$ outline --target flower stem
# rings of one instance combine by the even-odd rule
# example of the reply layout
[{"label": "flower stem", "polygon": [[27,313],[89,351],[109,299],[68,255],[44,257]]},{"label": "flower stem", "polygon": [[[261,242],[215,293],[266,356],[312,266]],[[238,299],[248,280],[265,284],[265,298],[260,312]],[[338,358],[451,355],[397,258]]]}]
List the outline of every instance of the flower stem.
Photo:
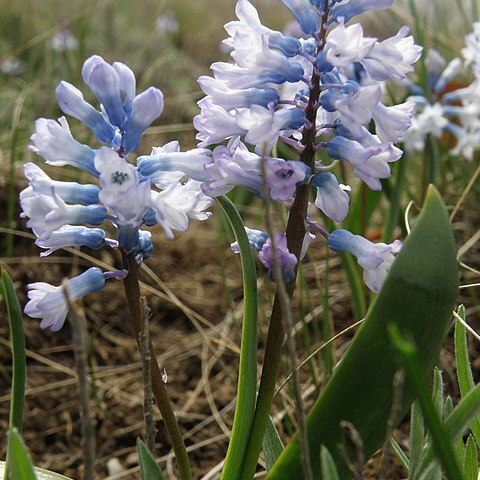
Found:
[{"label": "flower stem", "polygon": [[[150,339],[149,344],[151,359],[151,384],[152,390],[156,403],[161,414],[174,451],[180,474],[181,480],[191,480],[192,476],[189,462],[183,438],[168,396],[165,383],[162,379],[162,375],[153,349],[153,345]],[[128,254],[122,251],[122,255],[124,267],[128,272],[128,274],[123,281],[130,315],[130,322],[137,344],[140,349],[139,339],[142,329],[142,312],[140,301],[141,296],[138,277],[137,264],[133,254]]]},{"label": "flower stem", "polygon": [[[256,468],[265,430],[273,399],[285,333],[282,318],[282,301],[291,300],[294,292],[298,267],[297,263],[294,280],[285,285],[286,297],[280,299],[278,292],[275,296],[266,343],[263,367],[256,408],[251,430],[249,442],[242,470],[241,480],[249,480],[253,478]],[[299,159],[314,171],[316,148],[315,144],[316,132],[316,118],[321,90],[319,73],[314,69],[311,80],[307,80],[310,90],[308,103],[305,109],[306,119],[301,142],[304,146]],[[288,250],[299,259],[306,231],[305,223],[310,192],[310,184],[305,184],[298,187],[290,212],[286,229],[286,233]],[[323,16],[317,42],[319,49],[325,44],[326,27],[325,26],[328,19],[328,6]]]}]

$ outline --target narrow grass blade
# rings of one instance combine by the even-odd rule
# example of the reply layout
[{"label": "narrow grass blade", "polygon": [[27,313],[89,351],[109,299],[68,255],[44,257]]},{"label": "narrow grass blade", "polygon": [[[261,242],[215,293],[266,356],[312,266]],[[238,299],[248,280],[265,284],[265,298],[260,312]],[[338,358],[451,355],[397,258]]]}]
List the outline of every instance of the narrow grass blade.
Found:
[{"label": "narrow grass blade", "polygon": [[447,478],[454,479],[458,479],[462,478],[461,470],[456,460],[454,451],[448,437],[447,432],[441,420],[441,413],[438,412],[438,404],[435,404],[435,394],[438,398],[438,392],[434,391],[434,399],[431,398],[427,381],[415,346],[412,341],[405,340],[396,325],[392,324],[390,328],[391,340],[399,353],[408,379],[413,385],[427,425],[432,438],[434,448],[446,472]]},{"label": "narrow grass blade", "polygon": [[9,429],[8,438],[8,454],[7,479],[12,480],[37,480],[30,457],[23,442],[18,430],[14,427]]},{"label": "narrow grass blade", "polygon": [[[338,468],[340,479],[349,474],[344,461],[337,451],[337,444],[342,441],[340,422],[347,421],[353,424],[363,440],[365,457],[369,457],[383,442],[391,410],[393,390],[392,385],[394,376],[399,367],[398,360],[389,341],[387,325],[391,323],[397,325],[402,332],[411,336],[418,348],[423,373],[431,372],[450,326],[452,309],[456,300],[458,287],[458,274],[455,245],[446,209],[437,191],[432,187],[428,193],[423,210],[403,248],[397,257],[382,288],[348,350],[308,415],[309,442],[315,478],[322,478],[319,451],[322,443],[328,448]],[[268,476],[268,480],[301,479],[300,453],[297,435],[285,449]],[[411,382],[406,382],[399,411],[398,422],[406,414],[415,396],[415,391]]]},{"label": "narrow grass blade", "polygon": [[267,424],[263,441],[262,448],[264,453],[267,471],[271,470],[272,467],[284,448],[283,444],[276,428],[271,417],[269,417]]},{"label": "narrow grass blade", "polygon": [[476,480],[479,473],[478,457],[476,444],[474,439],[472,435],[469,435],[465,447],[465,452],[463,468],[463,480]]},{"label": "narrow grass blade", "polygon": [[23,327],[23,316],[13,283],[7,272],[2,270],[3,289],[6,303],[10,329],[13,367],[12,386],[12,393],[9,426],[14,427],[20,432],[22,431],[24,410],[24,401],[26,370],[25,341]]},{"label": "narrow grass blade", "polygon": [[232,227],[239,246],[243,273],[244,307],[239,374],[238,384],[237,401],[231,437],[221,478],[225,480],[235,480],[239,477],[243,462],[255,409],[257,376],[257,336],[258,320],[257,297],[256,270],[255,263],[247,235],[245,231],[243,222],[233,203],[226,196],[222,196],[217,199]]},{"label": "narrow grass blade", "polygon": [[[480,384],[478,384],[462,399],[455,409],[449,416],[444,423],[450,444],[455,443],[470,427],[473,420],[480,415]],[[432,446],[428,446],[425,450],[419,470],[420,472],[419,478],[422,478],[424,473],[429,469],[432,463],[433,455],[433,451]]]},{"label": "narrow grass blade", "polygon": [[444,388],[443,379],[440,371],[437,366],[434,368],[433,379],[432,396],[433,404],[438,415],[440,419],[443,419],[444,394]]},{"label": "narrow grass blade", "polygon": [[139,438],[137,441],[137,449],[139,460],[140,471],[142,480],[165,480],[160,469],[154,458],[142,440]]},{"label": "narrow grass blade", "polygon": [[395,454],[402,464],[405,469],[405,470],[409,471],[409,463],[410,465],[409,459],[405,453],[403,451],[399,444],[392,438],[390,441],[390,445],[394,454]]},{"label": "narrow grass blade", "polygon": [[[457,371],[457,378],[462,398],[475,387],[469,359],[467,337],[466,329],[461,322],[457,321],[455,327],[455,352]],[[476,418],[471,425],[471,429],[477,444],[480,445],[480,418]],[[465,321],[465,309],[462,304],[458,309],[458,315]]]},{"label": "narrow grass blade", "polygon": [[411,410],[410,427],[410,439],[409,466],[408,468],[409,478],[413,478],[416,469],[424,446],[424,436],[425,432],[424,425],[424,421],[420,406],[416,400],[412,406]]}]

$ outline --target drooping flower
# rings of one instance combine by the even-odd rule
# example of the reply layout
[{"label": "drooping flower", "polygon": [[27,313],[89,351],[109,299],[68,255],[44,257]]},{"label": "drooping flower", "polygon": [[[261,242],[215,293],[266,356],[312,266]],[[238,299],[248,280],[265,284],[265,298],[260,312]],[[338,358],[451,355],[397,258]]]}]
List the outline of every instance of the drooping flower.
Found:
[{"label": "drooping flower", "polygon": [[42,329],[49,328],[53,331],[58,331],[64,324],[69,309],[68,298],[72,301],[78,300],[85,296],[86,294],[100,290],[105,286],[105,274],[98,268],[92,267],[80,275],[69,280],[64,285],[58,286],[53,286],[47,283],[41,282],[30,284],[28,293],[29,301],[25,307],[25,313],[33,318],[38,318],[42,319],[40,326]]},{"label": "drooping flower", "polygon": [[327,241],[328,245],[334,252],[348,252],[357,257],[358,263],[364,270],[363,278],[369,289],[376,293],[379,291],[395,258],[393,254],[398,253],[402,245],[400,241],[396,240],[392,243],[388,245],[384,243],[375,244],[364,238],[342,229],[338,229],[329,234]]}]

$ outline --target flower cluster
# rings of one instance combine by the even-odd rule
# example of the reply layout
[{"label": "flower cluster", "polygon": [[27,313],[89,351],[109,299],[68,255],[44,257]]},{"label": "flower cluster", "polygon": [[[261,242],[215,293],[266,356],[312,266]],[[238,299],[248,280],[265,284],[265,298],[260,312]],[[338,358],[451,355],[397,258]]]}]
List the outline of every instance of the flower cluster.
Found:
[{"label": "flower cluster", "polygon": [[[404,26],[395,36],[382,40],[365,36],[360,23],[346,24],[354,17],[368,10],[389,8],[394,0],[363,1],[281,0],[297,21],[302,34],[300,38],[289,36],[262,25],[256,8],[247,0],[238,0],[236,6],[238,20],[227,23],[225,29],[229,36],[223,43],[229,49],[232,62],[214,62],[211,67],[213,77],[201,76],[198,81],[206,96],[199,101],[200,113],[194,119],[200,149],[215,144],[210,163],[192,165],[179,158],[169,158],[164,154],[140,157],[139,171],[155,175],[177,169],[199,181],[205,194],[212,197],[224,194],[237,185],[261,196],[264,183],[272,200],[292,204],[299,186],[310,183],[317,190],[315,204],[325,215],[338,222],[343,221],[348,213],[350,187],[341,184],[332,171],[338,162],[348,163],[355,175],[374,190],[381,190],[381,180],[391,176],[389,164],[398,160],[403,154],[394,144],[403,138],[412,121],[413,100],[399,105],[387,106],[382,101],[385,81],[392,77],[404,79],[422,52]],[[290,280],[297,261],[293,262],[282,233],[277,243],[285,280]],[[300,154],[300,160],[279,158],[274,155],[278,141],[289,145]],[[271,254],[266,253],[270,244],[266,241],[259,251],[260,261],[269,269]],[[324,149],[330,161],[326,165],[314,161],[315,152]]]},{"label": "flower cluster", "polygon": [[[184,173],[172,170],[162,175],[147,174],[128,160],[128,154],[139,147],[141,134],[161,114],[163,107],[163,93],[152,87],[137,95],[135,75],[127,66],[118,62],[111,65],[99,56],[93,56],[83,64],[82,77],[100,103],[100,111],[88,103],[78,89],[66,82],[61,82],[56,91],[58,103],[63,112],[81,121],[91,129],[98,141],[107,144],[95,149],[74,140],[65,116],[57,121],[42,118],[36,121],[36,130],[32,137],[32,149],[50,165],[59,166],[68,165],[89,173],[96,179],[92,185],[52,180],[41,168],[32,163],[25,164],[24,170],[30,185],[19,194],[23,212],[20,216],[28,218],[27,225],[37,237],[36,244],[45,251],[40,255],[47,255],[61,248],[85,246],[94,249],[109,246],[133,255],[139,263],[150,256],[153,250],[150,232],[141,228],[160,224],[168,238],[173,238],[173,231],[187,231],[190,218],[206,220],[211,214],[204,211],[214,202],[202,192],[199,181],[184,178]],[[79,276],[67,282],[66,286],[56,287],[42,283],[29,285],[29,301],[25,311],[29,316],[43,318],[41,326],[58,330],[63,324],[68,308],[66,289],[70,298],[76,300],[89,292],[103,288],[106,278],[121,278],[125,272],[102,273],[98,268],[91,268]],[[212,153],[208,150],[199,148],[182,154],[176,141],[155,150],[154,154],[167,156],[173,163],[179,158],[192,164],[194,169],[201,170],[201,166],[212,162]],[[117,239],[110,239],[100,226],[109,221],[117,230]]]},{"label": "flower cluster", "polygon": [[[471,161],[475,151],[480,145],[480,104],[478,100],[480,93],[480,21],[473,24],[473,32],[469,33],[465,38],[466,47],[462,50],[464,61],[460,58],[455,58],[448,63],[435,49],[430,49],[427,54],[425,62],[428,75],[428,85],[423,88],[408,81],[407,85],[414,95],[409,99],[415,102],[415,114],[412,125],[404,139],[406,149],[410,152],[423,151],[428,134],[438,139],[446,133],[453,135],[455,142],[451,149],[451,155],[461,155]],[[456,80],[461,71],[464,67],[470,69],[474,76],[473,83],[463,88],[451,89],[451,83]]]}]

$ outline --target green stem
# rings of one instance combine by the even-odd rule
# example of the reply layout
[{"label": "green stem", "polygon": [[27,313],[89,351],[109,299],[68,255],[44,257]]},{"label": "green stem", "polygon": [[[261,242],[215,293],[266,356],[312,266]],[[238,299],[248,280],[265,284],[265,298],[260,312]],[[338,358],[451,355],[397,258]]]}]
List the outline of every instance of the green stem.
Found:
[{"label": "green stem", "polygon": [[258,321],[256,271],[255,263],[243,222],[233,203],[225,195],[217,198],[217,200],[227,217],[234,232],[240,251],[243,275],[244,309],[239,372],[238,383],[237,400],[231,437],[221,478],[225,480],[235,480],[239,478],[248,441],[255,408],[256,387],[257,379],[257,329]]},{"label": "green stem", "polygon": [[[264,361],[256,408],[240,479],[245,480],[253,478],[255,472],[270,411],[273,400],[284,338],[281,303],[278,295],[276,295],[273,306],[265,350]],[[304,220],[308,203],[309,191],[310,186],[304,185],[298,189],[290,214],[286,231],[288,250],[299,259],[305,231]],[[295,286],[295,280],[286,285],[287,295],[291,299]]]},{"label": "green stem", "polygon": [[[180,474],[181,480],[191,480],[192,476],[187,453],[180,429],[170,402],[166,388],[154,351],[152,342],[150,340],[149,344],[151,359],[151,373],[152,389],[155,400],[162,417],[174,451]],[[122,251],[122,255],[124,267],[129,273],[123,281],[130,315],[130,322],[137,344],[140,349],[139,338],[142,328],[142,314],[140,302],[140,290],[138,276],[138,267],[133,254]]]},{"label": "green stem", "polygon": [[[274,300],[267,337],[261,379],[254,418],[240,478],[244,480],[249,480],[253,478],[257,465],[273,399],[285,334],[282,319],[282,300],[277,292]],[[305,222],[309,202],[310,188],[309,183],[298,187],[290,212],[286,228],[287,248],[299,260],[306,231]],[[315,156],[316,120],[318,105],[318,101],[321,91],[319,73],[314,69],[311,79],[309,100],[304,112],[309,123],[305,125],[302,137],[302,143],[304,147],[299,160],[315,171]],[[326,36],[326,24],[329,12],[327,7],[322,18],[318,45],[324,45]],[[298,268],[297,262],[294,279],[285,286],[286,299],[291,300],[294,292]]]}]

